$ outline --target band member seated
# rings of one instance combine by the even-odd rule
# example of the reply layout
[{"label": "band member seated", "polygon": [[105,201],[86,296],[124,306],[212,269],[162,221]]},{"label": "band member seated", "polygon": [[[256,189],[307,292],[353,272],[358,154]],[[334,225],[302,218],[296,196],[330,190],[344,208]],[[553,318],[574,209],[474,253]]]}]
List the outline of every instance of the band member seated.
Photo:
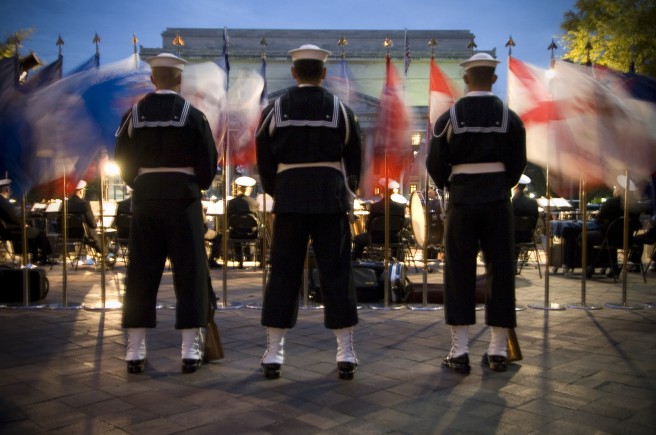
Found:
[{"label": "band member seated", "polygon": [[85,243],[95,251],[99,256],[101,253],[101,242],[97,232],[97,223],[89,202],[86,198],[87,184],[85,180],[81,180],[77,183],[75,194],[69,197],[67,206],[68,214],[79,216],[86,225],[87,229],[87,236]]},{"label": "band member seated", "polygon": [[[371,205],[369,217],[366,226],[366,232],[355,236],[353,240],[354,244],[352,255],[354,261],[361,259],[364,252],[365,247],[372,243],[384,243],[385,236],[384,232],[371,232],[371,224],[376,217],[385,217],[385,196],[379,200]],[[386,192],[389,204],[389,218],[398,217],[405,221],[405,203],[397,202],[392,199],[393,195],[397,192],[400,186],[398,182],[394,180],[390,180]],[[392,254],[395,259],[402,260],[402,248],[393,248]],[[394,243],[398,241],[399,233],[389,240]],[[385,179],[380,179],[380,185],[385,187]]]},{"label": "band member seated", "polygon": [[[0,182],[0,218],[3,224],[0,230],[4,233],[0,235],[2,239],[11,241],[14,243],[22,241],[22,219],[15,207],[9,201],[12,192],[10,187],[11,183],[11,179],[2,179]],[[44,231],[40,229],[29,226],[26,229],[28,249],[33,261],[39,264],[46,264],[50,262],[49,256],[52,254],[52,249]]]},{"label": "band member seated", "polygon": [[[259,207],[257,201],[249,195],[252,195],[253,187],[257,182],[252,178],[247,176],[240,176],[235,181],[235,195],[228,203],[227,211],[229,224],[233,216],[240,215],[250,215],[253,219],[254,227],[251,226],[238,228],[230,225],[230,239],[256,239],[260,236],[258,235],[259,227]],[[246,245],[244,253],[241,244],[234,244],[233,249],[239,263],[239,268],[243,269],[244,254],[249,257],[251,256],[250,247]]]},{"label": "band member seated", "polygon": [[[536,223],[539,217],[539,213],[537,200],[528,196],[524,192],[527,185],[530,184],[531,180],[527,175],[522,174],[518,183],[513,189],[513,195],[511,199],[513,210],[513,214],[515,218],[520,217],[531,217],[536,219]],[[528,243],[533,241],[535,227],[530,230],[521,230],[515,229],[515,243]],[[515,250],[515,261],[518,260],[520,249],[516,247]]]}]

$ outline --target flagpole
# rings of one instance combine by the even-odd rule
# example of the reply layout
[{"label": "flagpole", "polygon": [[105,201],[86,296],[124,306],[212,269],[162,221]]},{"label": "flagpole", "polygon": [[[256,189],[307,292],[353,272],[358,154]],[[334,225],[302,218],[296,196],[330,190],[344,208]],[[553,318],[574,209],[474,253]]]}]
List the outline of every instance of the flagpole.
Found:
[{"label": "flagpole", "polygon": [[[264,299],[266,292],[266,285],[268,273],[266,260],[267,256],[268,243],[267,238],[268,231],[267,206],[267,195],[263,189],[262,196],[262,222],[261,227],[263,232],[262,236],[262,245],[261,260],[260,262],[262,270],[262,302],[247,303],[245,307],[252,309],[262,309]],[[262,64],[262,75],[266,85],[265,69],[266,61],[266,52],[267,42],[265,37],[262,37],[260,44],[262,48],[261,56]]]},{"label": "flagpole", "polygon": [[628,247],[629,231],[629,193],[632,182],[629,176],[629,172],[628,168],[625,172],[624,199],[623,228],[623,242],[622,249],[624,253],[623,255],[622,274],[622,297],[620,302],[609,303],[603,304],[606,308],[630,310],[636,310],[643,309],[645,305],[631,303],[627,302],[627,283],[628,275],[627,276],[629,246]]},{"label": "flagpole", "polygon": [[[550,234],[551,208],[551,198],[549,180],[549,160],[547,155],[546,177],[546,181],[545,185],[547,202],[546,206],[545,227],[545,270],[544,279],[545,281],[544,304],[528,304],[528,307],[533,309],[552,310],[564,310],[567,308],[564,305],[550,302],[549,297],[549,280],[550,276],[549,272],[549,268],[551,257],[552,240]],[[550,70],[553,72],[555,68],[555,61],[552,57],[550,64]],[[547,149],[544,151],[548,154],[549,150],[548,150],[550,141],[548,139],[547,144]],[[548,128],[546,135],[551,136],[551,128]],[[553,94],[549,96],[553,101]],[[550,84],[550,91],[552,87]]]},{"label": "flagpole", "polygon": [[[227,288],[228,249],[228,218],[227,214],[229,186],[229,177],[228,173],[230,169],[229,161],[230,133],[230,112],[228,111],[226,118],[226,126],[223,151],[223,169],[222,174],[223,194],[222,245],[224,262],[222,270],[222,302],[217,304],[217,309],[222,310],[243,308],[243,304],[228,301]],[[224,56],[226,67],[226,91],[229,92],[229,65],[230,45],[226,27],[225,26],[223,35],[224,39]]]},{"label": "flagpole", "polygon": [[[512,57],[512,48],[516,45],[512,37],[512,35],[509,35],[509,38],[504,46],[508,48],[508,59],[510,60]],[[516,304],[515,308],[517,312],[518,311],[526,310],[526,306]],[[508,102],[509,98],[509,92],[507,88],[507,94],[506,99]],[[508,62],[508,68],[510,68],[510,62]],[[536,253],[537,256],[540,253]],[[539,262],[538,260],[538,264],[539,266]]]},{"label": "flagpole", "polygon": [[[384,294],[383,305],[377,304],[371,304],[370,308],[376,310],[395,310],[403,308],[399,305],[390,305],[389,300],[390,283],[389,270],[389,248],[390,244],[389,229],[389,219],[390,195],[388,195],[389,187],[389,178],[387,158],[387,141],[384,142],[384,174],[385,184],[383,192],[384,210],[384,245],[383,264],[384,286]],[[387,36],[383,44],[386,49],[385,76],[385,80],[384,87],[388,86],[387,82],[390,72],[391,65],[390,50],[393,44],[392,40]],[[385,110],[381,108],[380,110]]]},{"label": "flagpole", "polygon": [[[413,311],[437,311],[444,307],[439,304],[428,304],[428,275],[429,271],[428,262],[429,224],[430,215],[428,194],[429,186],[429,177],[426,165],[424,164],[425,171],[424,182],[424,200],[425,204],[424,211],[424,226],[422,229],[424,237],[424,242],[422,248],[423,265],[422,274],[422,301],[421,305],[409,304],[408,308]],[[431,50],[431,54],[429,66],[429,79],[428,112],[427,114],[428,120],[427,132],[425,140],[426,154],[428,154],[428,149],[430,142],[431,133],[430,110],[430,91],[430,78],[432,74],[431,70],[434,59],[435,48],[437,45],[437,40],[433,38],[427,43]]]}]

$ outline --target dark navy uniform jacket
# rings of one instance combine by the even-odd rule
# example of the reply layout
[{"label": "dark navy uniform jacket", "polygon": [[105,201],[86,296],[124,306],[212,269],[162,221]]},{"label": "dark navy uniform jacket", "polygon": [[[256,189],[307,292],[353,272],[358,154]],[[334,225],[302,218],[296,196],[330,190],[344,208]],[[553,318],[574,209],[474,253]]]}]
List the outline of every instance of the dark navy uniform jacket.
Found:
[{"label": "dark navy uniform jacket", "polygon": [[[361,167],[361,143],[360,128],[352,111],[337,98],[320,86],[297,86],[289,89],[287,93],[280,97],[263,110],[256,137],[258,170],[264,191],[275,198],[273,213],[336,213],[349,211],[354,198],[348,194],[347,178],[352,192],[357,188]],[[342,163],[344,172],[328,167],[314,167],[290,169],[279,172],[279,164],[309,164],[323,162]]]},{"label": "dark navy uniform jacket", "polygon": [[[204,114],[178,95],[174,93],[150,93],[124,115],[117,134],[115,158],[121,170],[121,177],[134,191],[133,196],[134,200],[155,199],[200,199],[200,190],[208,189],[216,173],[217,153],[212,136],[211,130]],[[172,176],[163,172],[161,176],[150,176],[137,179],[139,168],[154,168],[157,167],[192,167],[195,175],[189,178],[189,183],[171,183],[167,180]],[[141,183],[140,189],[136,189],[135,185]]]},{"label": "dark navy uniform jacket", "polygon": [[[452,204],[473,204],[491,202],[510,198],[512,187],[517,184],[526,164],[525,131],[522,120],[497,97],[493,95],[467,96],[459,100],[435,122],[427,164],[428,171],[438,188],[449,187],[449,199]],[[498,162],[505,164],[505,172],[474,174],[452,174],[452,167],[459,164],[474,163],[491,163]]]}]

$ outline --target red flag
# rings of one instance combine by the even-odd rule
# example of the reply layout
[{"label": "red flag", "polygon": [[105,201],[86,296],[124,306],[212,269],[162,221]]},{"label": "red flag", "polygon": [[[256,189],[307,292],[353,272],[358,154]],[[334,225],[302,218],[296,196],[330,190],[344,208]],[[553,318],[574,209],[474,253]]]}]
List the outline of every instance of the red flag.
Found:
[{"label": "red flag", "polygon": [[434,124],[438,117],[448,110],[453,103],[462,96],[462,92],[443,72],[437,65],[432,57],[430,63],[429,94],[429,119],[430,125]]},{"label": "red flag", "polygon": [[603,85],[590,77],[585,68],[559,61],[555,62],[551,71],[543,70],[510,57],[509,62],[508,87],[508,101],[511,108],[517,112],[525,123],[527,134],[527,156],[529,161],[548,168],[554,175],[575,180],[583,177],[589,186],[601,184],[622,172],[618,164],[615,144],[618,138],[612,115],[618,113],[619,106],[612,102],[614,98]]},{"label": "red flag", "polygon": [[379,187],[379,181],[382,177],[400,182],[412,160],[412,149],[410,143],[410,120],[408,111],[402,97],[400,82],[388,54],[386,61],[386,79],[380,99],[380,109],[377,122],[377,127],[373,149],[373,169],[369,178],[372,189]]}]

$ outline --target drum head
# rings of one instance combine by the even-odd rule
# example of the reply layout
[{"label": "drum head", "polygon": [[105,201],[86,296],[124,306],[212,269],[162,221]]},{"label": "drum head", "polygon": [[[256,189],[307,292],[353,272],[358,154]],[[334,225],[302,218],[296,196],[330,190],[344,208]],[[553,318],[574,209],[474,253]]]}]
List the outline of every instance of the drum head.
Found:
[{"label": "drum head", "polygon": [[411,225],[415,239],[420,247],[424,247],[426,237],[425,236],[426,226],[424,202],[424,198],[422,193],[418,191],[414,191],[411,196],[410,203],[410,207]]}]

